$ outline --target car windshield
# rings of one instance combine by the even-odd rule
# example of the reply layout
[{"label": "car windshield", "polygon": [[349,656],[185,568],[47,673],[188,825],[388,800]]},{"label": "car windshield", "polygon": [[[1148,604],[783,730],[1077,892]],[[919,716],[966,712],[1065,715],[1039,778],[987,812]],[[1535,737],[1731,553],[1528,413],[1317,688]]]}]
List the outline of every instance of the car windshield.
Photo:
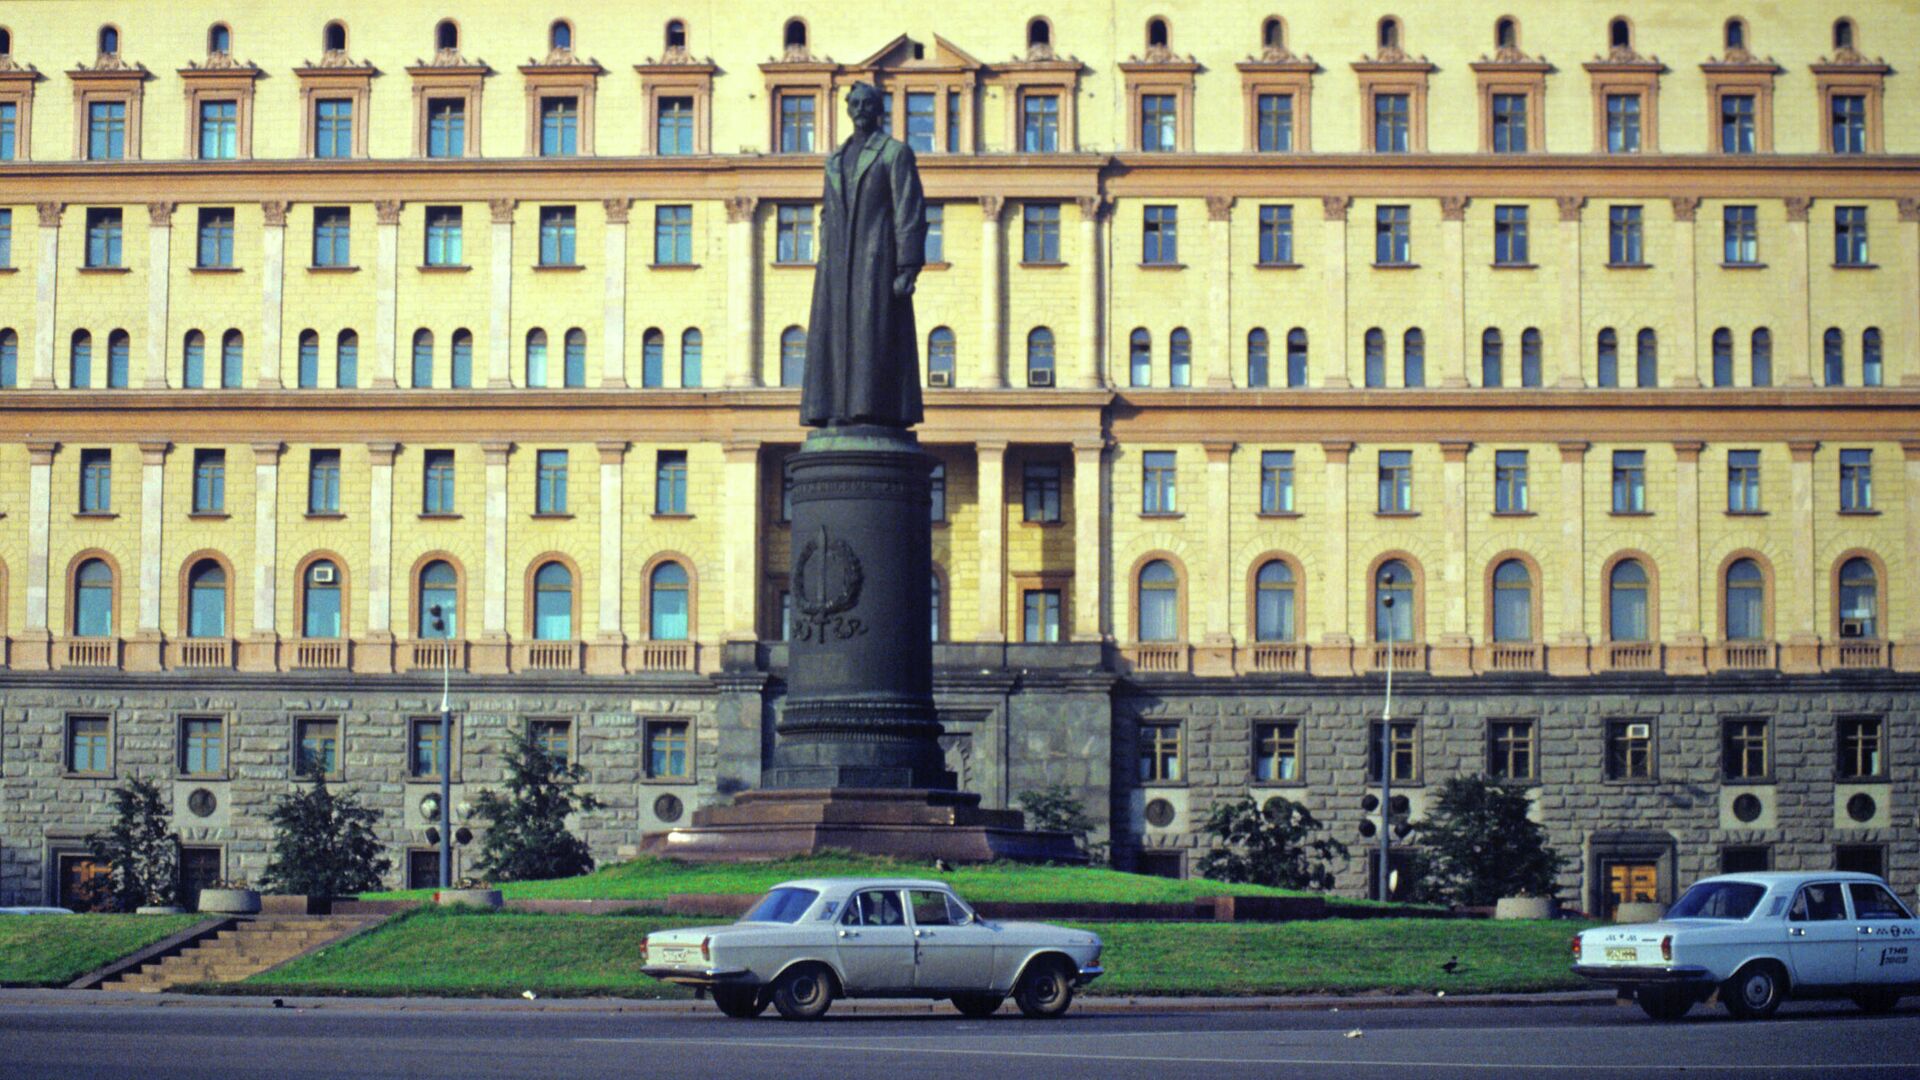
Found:
[{"label": "car windshield", "polygon": [[774,888],[748,912],[742,921],[753,922],[796,923],[811,906],[819,894],[816,890],[793,887]]},{"label": "car windshield", "polygon": [[1750,916],[1767,890],[1764,886],[1748,882],[1727,881],[1702,883],[1694,886],[1665,914],[1667,919],[1688,918],[1743,920]]}]

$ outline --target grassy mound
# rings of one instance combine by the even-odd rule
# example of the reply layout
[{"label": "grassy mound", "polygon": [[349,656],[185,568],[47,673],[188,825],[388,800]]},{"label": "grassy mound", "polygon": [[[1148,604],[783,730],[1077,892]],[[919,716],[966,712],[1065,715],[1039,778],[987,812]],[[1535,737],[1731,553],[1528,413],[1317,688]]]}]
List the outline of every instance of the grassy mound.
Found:
[{"label": "grassy mound", "polygon": [[64,986],[84,974],[181,931],[200,921],[202,916],[75,915],[71,916],[11,916],[0,919],[0,986]]}]

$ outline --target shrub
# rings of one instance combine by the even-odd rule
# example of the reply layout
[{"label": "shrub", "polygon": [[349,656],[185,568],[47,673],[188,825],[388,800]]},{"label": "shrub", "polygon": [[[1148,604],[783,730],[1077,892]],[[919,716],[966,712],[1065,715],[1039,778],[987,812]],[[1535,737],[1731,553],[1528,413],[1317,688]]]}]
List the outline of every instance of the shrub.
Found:
[{"label": "shrub", "polygon": [[172,905],[177,902],[179,877],[179,842],[170,829],[168,813],[158,786],[145,778],[134,777],[112,790],[116,818],[109,830],[89,835],[87,841],[94,858],[109,866],[103,882],[96,885],[95,901],[119,911],[130,911],[144,905]]},{"label": "shrub", "polygon": [[1071,788],[1062,783],[1053,783],[1042,789],[1022,791],[1014,801],[1025,812],[1027,829],[1070,833],[1082,851],[1086,852],[1093,863],[1104,863],[1107,843],[1090,843],[1089,835],[1097,826],[1097,822],[1087,813],[1084,801],[1074,795]]},{"label": "shrub", "polygon": [[1524,789],[1482,777],[1454,777],[1442,783],[1426,820],[1413,825],[1413,838],[1426,863],[1420,891],[1428,897],[1463,906],[1487,906],[1506,896],[1551,897],[1557,888],[1556,878],[1565,860],[1548,847],[1543,826],[1527,818],[1530,800]]},{"label": "shrub", "polygon": [[476,869],[495,883],[576,876],[592,871],[595,863],[585,842],[567,831],[566,818],[577,811],[598,810],[602,804],[589,793],[576,793],[575,788],[586,778],[584,769],[546,751],[529,726],[507,747],[508,794],[482,791],[475,802],[474,815],[489,823]]},{"label": "shrub", "polygon": [[275,828],[273,855],[261,882],[264,892],[322,897],[346,896],[378,889],[391,864],[373,830],[379,813],[358,803],[351,795],[337,795],[328,788],[323,774],[314,773],[311,788],[278,798],[268,817]]},{"label": "shrub", "polygon": [[1204,829],[1220,843],[1200,860],[1198,869],[1202,877],[1225,882],[1293,888],[1330,888],[1333,882],[1330,864],[1336,857],[1343,860],[1349,856],[1346,846],[1332,837],[1315,836],[1325,829],[1304,806],[1282,796],[1274,796],[1261,809],[1251,797],[1213,806]]}]

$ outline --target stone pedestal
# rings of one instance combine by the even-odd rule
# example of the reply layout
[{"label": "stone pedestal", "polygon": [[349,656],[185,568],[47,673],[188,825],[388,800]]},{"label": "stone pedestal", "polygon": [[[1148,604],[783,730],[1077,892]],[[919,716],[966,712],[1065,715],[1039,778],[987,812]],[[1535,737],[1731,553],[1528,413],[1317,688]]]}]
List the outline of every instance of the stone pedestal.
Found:
[{"label": "stone pedestal", "polygon": [[977,862],[1004,859],[1038,862],[1085,862],[1072,836],[1065,833],[1025,830],[1020,811],[982,809],[977,794],[955,791],[843,788],[766,790],[741,793],[732,805],[696,810],[690,827],[647,836],[641,848],[647,854],[698,861],[741,861],[775,859],[837,851],[924,861]]}]

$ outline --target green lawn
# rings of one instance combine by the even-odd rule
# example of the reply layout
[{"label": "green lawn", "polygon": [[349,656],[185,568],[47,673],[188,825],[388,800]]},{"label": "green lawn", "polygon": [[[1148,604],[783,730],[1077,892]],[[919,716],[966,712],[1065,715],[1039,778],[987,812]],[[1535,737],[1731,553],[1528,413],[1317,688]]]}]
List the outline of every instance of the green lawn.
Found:
[{"label": "green lawn", "polygon": [[[1576,988],[1584,984],[1569,974],[1567,943],[1578,923],[1376,919],[1267,924],[1157,923],[1086,924],[1106,940],[1105,976],[1092,988],[1095,994],[1174,995],[1336,992],[1516,992]],[[695,920],[422,909],[395,918],[383,927],[223,992],[314,994],[516,996],[529,989],[542,996],[685,997],[685,992],[639,975],[638,946],[645,933],[663,926],[694,924]],[[1459,957],[1459,972],[1448,976],[1440,966],[1451,957]]]},{"label": "green lawn", "polygon": [[[786,879],[825,876],[902,876],[945,880],[966,899],[978,901],[1182,902],[1213,895],[1302,895],[1295,891],[1248,885],[1232,885],[1198,879],[1180,880],[1124,873],[1098,868],[999,863],[966,866],[942,873],[924,864],[848,855],[827,855],[770,862],[739,864],[694,864],[649,857],[610,866],[580,877],[503,884],[500,888],[508,898],[657,900],[672,894],[757,894]],[[365,894],[367,899],[428,898],[430,890]],[[1330,896],[1330,904],[1367,903]]]},{"label": "green lawn", "polygon": [[95,969],[200,922],[202,916],[76,915],[72,916],[11,916],[0,918],[0,986],[62,986]]}]

